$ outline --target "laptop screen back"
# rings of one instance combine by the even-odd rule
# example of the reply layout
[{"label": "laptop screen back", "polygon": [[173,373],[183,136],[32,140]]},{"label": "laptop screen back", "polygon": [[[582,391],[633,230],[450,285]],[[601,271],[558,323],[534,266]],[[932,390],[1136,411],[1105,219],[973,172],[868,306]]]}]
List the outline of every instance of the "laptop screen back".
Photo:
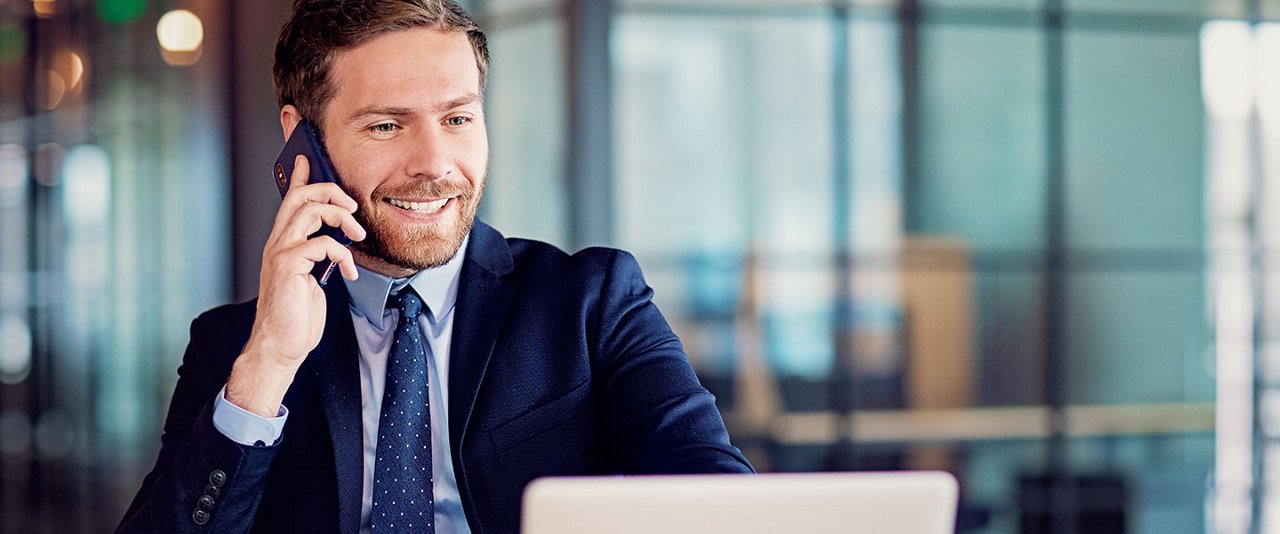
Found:
[{"label": "laptop screen back", "polygon": [[887,473],[829,473],[738,475],[705,475],[547,478],[534,481],[524,491],[522,529],[523,534],[630,533],[805,533],[836,532],[858,534],[900,533],[945,534],[953,533],[958,495],[957,483],[950,474],[941,472],[895,472]]}]

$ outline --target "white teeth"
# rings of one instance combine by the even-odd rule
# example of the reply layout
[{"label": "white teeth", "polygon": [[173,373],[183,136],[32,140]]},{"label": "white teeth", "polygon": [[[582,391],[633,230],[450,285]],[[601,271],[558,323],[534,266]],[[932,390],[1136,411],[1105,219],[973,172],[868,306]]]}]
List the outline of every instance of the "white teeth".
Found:
[{"label": "white teeth", "polygon": [[389,203],[397,207],[408,210],[420,213],[429,214],[437,212],[450,200],[447,198],[428,202],[411,202],[394,199],[388,199]]}]

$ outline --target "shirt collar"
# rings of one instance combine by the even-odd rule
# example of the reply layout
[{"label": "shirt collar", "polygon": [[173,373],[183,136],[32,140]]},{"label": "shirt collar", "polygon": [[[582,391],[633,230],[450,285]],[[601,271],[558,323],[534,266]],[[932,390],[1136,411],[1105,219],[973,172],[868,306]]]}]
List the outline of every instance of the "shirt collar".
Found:
[{"label": "shirt collar", "polygon": [[468,246],[469,234],[464,239],[456,255],[445,264],[438,267],[423,270],[409,277],[395,279],[369,270],[357,265],[358,279],[354,281],[343,279],[350,295],[352,309],[361,317],[377,328],[382,328],[382,321],[389,296],[407,285],[412,287],[428,308],[427,313],[429,320],[436,322],[450,314],[456,304],[461,268]]}]

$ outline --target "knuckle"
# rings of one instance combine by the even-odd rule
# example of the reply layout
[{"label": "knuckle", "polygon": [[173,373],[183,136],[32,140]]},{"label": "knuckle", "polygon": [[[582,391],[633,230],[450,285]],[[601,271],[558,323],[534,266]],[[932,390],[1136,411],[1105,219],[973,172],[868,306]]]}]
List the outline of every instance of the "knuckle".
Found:
[{"label": "knuckle", "polygon": [[306,203],[305,193],[300,190],[304,187],[304,185],[294,185],[288,190],[282,200],[282,206],[296,207]]},{"label": "knuckle", "polygon": [[326,204],[314,202],[308,202],[299,208],[301,213],[310,217],[319,217],[323,218],[327,216],[331,213],[332,207]]},{"label": "knuckle", "polygon": [[271,270],[278,271],[286,267],[288,263],[288,260],[285,254],[277,253],[273,253],[264,260]]},{"label": "knuckle", "polygon": [[336,246],[341,248],[341,245],[332,237],[328,235],[320,235],[312,239],[320,244],[326,249],[331,249]]}]

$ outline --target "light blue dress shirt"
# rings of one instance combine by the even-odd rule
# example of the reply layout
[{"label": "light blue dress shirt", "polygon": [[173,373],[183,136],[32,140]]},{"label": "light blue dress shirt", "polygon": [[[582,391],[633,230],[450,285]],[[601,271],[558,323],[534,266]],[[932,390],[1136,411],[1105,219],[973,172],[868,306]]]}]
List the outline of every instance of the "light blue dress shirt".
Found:
[{"label": "light blue dress shirt", "polygon": [[[392,279],[357,266],[360,278],[355,281],[344,280],[351,298],[350,310],[360,355],[360,380],[362,397],[363,495],[361,510],[361,532],[369,532],[377,435],[388,357],[400,311],[386,306],[388,297],[406,286],[411,286],[426,304],[419,322],[431,350],[428,359],[432,445],[433,487],[435,506],[436,533],[470,533],[461,501],[452,464],[448,428],[448,373],[455,307],[461,267],[467,246],[468,236],[453,259],[441,267],[422,271],[407,279]],[[225,388],[215,401],[213,418],[215,427],[230,439],[242,444],[275,443],[281,435],[288,413],[282,405],[279,418],[262,418],[225,400]]]}]

